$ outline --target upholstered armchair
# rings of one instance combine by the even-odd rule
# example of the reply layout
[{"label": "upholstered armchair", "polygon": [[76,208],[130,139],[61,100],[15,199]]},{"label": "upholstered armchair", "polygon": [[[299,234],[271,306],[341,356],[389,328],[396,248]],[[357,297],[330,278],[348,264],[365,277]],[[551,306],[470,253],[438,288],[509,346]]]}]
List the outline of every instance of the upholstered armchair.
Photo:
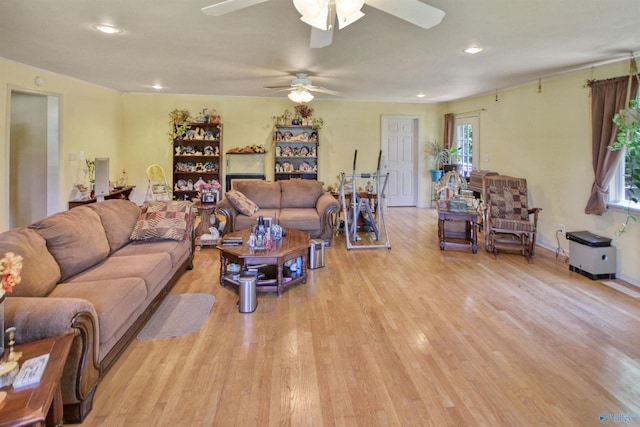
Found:
[{"label": "upholstered armchair", "polygon": [[493,252],[497,259],[498,250],[519,251],[531,263],[534,254],[538,215],[542,208],[528,208],[528,196],[526,179],[500,175],[484,177],[484,195],[486,207],[485,228],[485,243],[487,251]]}]

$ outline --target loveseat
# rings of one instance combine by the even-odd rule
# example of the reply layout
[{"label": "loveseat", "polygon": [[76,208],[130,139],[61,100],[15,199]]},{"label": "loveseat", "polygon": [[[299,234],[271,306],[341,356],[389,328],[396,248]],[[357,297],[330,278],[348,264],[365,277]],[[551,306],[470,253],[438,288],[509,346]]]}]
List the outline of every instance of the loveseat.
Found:
[{"label": "loveseat", "polygon": [[5,299],[5,325],[17,327],[16,342],[21,343],[71,333],[74,339],[63,373],[61,384],[65,422],[81,422],[90,411],[95,391],[99,381],[139,331],[183,272],[193,266],[193,216],[191,202],[148,202],[142,209],[128,200],[107,200],[103,202],[83,206],[49,216],[27,227],[10,230],[0,234],[0,254],[12,252],[23,257],[22,280]]},{"label": "loveseat", "polygon": [[333,235],[333,215],[339,211],[339,204],[334,197],[323,189],[321,182],[314,180],[285,180],[272,182],[261,180],[234,180],[231,189],[217,205],[217,211],[226,217],[225,233],[248,228],[256,223],[259,216],[271,219],[283,227],[308,232],[311,238],[330,240]]}]

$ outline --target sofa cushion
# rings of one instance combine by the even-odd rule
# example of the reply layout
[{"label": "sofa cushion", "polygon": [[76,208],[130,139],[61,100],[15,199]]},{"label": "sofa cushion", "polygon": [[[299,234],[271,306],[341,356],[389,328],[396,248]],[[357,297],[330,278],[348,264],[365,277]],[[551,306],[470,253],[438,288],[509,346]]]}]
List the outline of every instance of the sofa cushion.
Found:
[{"label": "sofa cushion", "polygon": [[123,247],[110,255],[114,257],[136,255],[143,255],[157,253],[165,253],[170,255],[172,267],[183,263],[190,254],[191,250],[191,241],[189,240],[182,241],[170,240],[159,240],[150,242],[144,241],[132,243]]},{"label": "sofa cushion", "polygon": [[98,316],[99,330],[99,341],[101,345],[112,338],[145,301],[147,293],[144,281],[140,278],[129,277],[117,279],[67,283],[58,285],[50,296],[58,298],[77,298],[89,301],[93,306]]},{"label": "sofa cushion", "polygon": [[285,180],[283,181],[279,181],[281,186],[281,208],[315,208],[318,199],[324,192],[321,182],[313,180]]},{"label": "sofa cushion", "polygon": [[273,209],[261,209],[257,211],[257,212],[250,216],[240,215],[235,216],[234,229],[235,231],[248,228],[257,224],[259,216],[263,216],[263,218],[271,218],[272,222],[277,218],[279,222],[279,210]]},{"label": "sofa cushion", "polygon": [[262,180],[234,180],[232,189],[240,192],[244,195],[261,209],[279,209],[281,201],[281,188],[279,182],[273,182]]},{"label": "sofa cushion", "polygon": [[297,230],[309,232],[310,234],[314,234],[321,229],[320,216],[315,208],[298,208],[294,209],[281,209],[279,216],[279,222],[282,227],[288,228],[292,228]]},{"label": "sofa cushion", "polygon": [[157,240],[161,239],[176,240],[184,240],[188,239],[189,235],[191,217],[192,203],[183,201],[170,201],[166,202],[145,202],[142,210],[130,235],[130,240]]},{"label": "sofa cushion", "polygon": [[70,279],[68,283],[95,281],[105,281],[131,277],[135,277],[143,279],[146,285],[147,293],[154,296],[158,293],[159,289],[166,284],[167,277],[172,267],[170,255],[165,253],[156,253],[152,254],[124,256],[113,256],[106,259],[101,263]]},{"label": "sofa cushion", "polygon": [[226,193],[226,197],[235,209],[244,215],[251,216],[259,210],[259,207],[249,199],[241,192],[236,190],[232,190]]},{"label": "sofa cushion", "polygon": [[27,228],[17,228],[0,234],[0,258],[7,252],[12,252],[23,257],[23,266],[20,285],[14,287],[12,293],[7,295],[22,297],[44,297],[52,291],[61,276],[60,269],[56,261],[47,249],[45,239],[34,230]]},{"label": "sofa cushion", "polygon": [[97,203],[93,203],[86,206],[95,211],[99,216],[105,232],[110,248],[110,252],[116,251],[130,241],[129,238],[139,216],[141,212],[140,208],[134,203],[128,200],[120,199],[113,199]]},{"label": "sofa cushion", "polygon": [[109,244],[99,216],[95,211],[86,206],[82,206],[52,215],[34,223],[28,227],[36,230],[45,240],[49,251],[60,267],[62,281],[102,261],[109,253]]}]

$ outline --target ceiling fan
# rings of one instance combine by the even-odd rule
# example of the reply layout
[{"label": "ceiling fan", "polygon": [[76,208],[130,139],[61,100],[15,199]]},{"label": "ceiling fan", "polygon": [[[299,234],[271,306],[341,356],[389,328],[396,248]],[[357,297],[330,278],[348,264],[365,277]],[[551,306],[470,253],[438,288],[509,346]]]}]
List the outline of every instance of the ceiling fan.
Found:
[{"label": "ceiling fan", "polygon": [[297,73],[295,78],[291,81],[290,85],[284,86],[267,86],[266,89],[278,89],[268,94],[281,92],[285,91],[289,91],[288,98],[295,102],[301,103],[310,102],[314,97],[311,92],[323,93],[336,96],[340,96],[341,92],[334,91],[323,87],[313,86],[311,81],[308,77],[306,73]]},{"label": "ceiling fan", "polygon": [[[333,31],[335,27],[336,17],[340,29],[356,21],[364,16],[360,9],[366,4],[422,28],[427,29],[439,24],[445,15],[444,11],[416,0],[293,0],[294,5],[301,14],[301,20],[312,26],[310,42],[310,48],[320,48],[328,46],[332,43]],[[202,8],[203,13],[213,16],[218,16],[268,1],[269,0],[226,0],[219,3]]]}]

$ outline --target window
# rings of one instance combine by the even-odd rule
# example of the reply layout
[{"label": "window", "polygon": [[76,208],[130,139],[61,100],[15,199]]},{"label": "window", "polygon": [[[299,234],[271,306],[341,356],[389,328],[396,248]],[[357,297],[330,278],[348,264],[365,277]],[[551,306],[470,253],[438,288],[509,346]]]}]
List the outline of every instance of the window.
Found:
[{"label": "window", "polygon": [[632,184],[631,173],[632,170],[638,171],[640,167],[640,159],[636,155],[633,159],[626,153],[622,156],[614,176],[611,182],[609,198],[611,203],[615,205],[621,205],[627,208],[631,202],[630,208],[640,210],[640,203],[634,203],[631,199],[631,188],[635,191],[634,197],[640,198],[640,190]]},{"label": "window", "polygon": [[479,115],[472,115],[474,116],[455,117],[455,133],[454,140],[455,146],[459,148],[457,155],[457,162],[462,164],[462,172],[465,177],[470,177],[471,173],[474,169],[479,169],[479,152],[480,148],[479,141]]}]

